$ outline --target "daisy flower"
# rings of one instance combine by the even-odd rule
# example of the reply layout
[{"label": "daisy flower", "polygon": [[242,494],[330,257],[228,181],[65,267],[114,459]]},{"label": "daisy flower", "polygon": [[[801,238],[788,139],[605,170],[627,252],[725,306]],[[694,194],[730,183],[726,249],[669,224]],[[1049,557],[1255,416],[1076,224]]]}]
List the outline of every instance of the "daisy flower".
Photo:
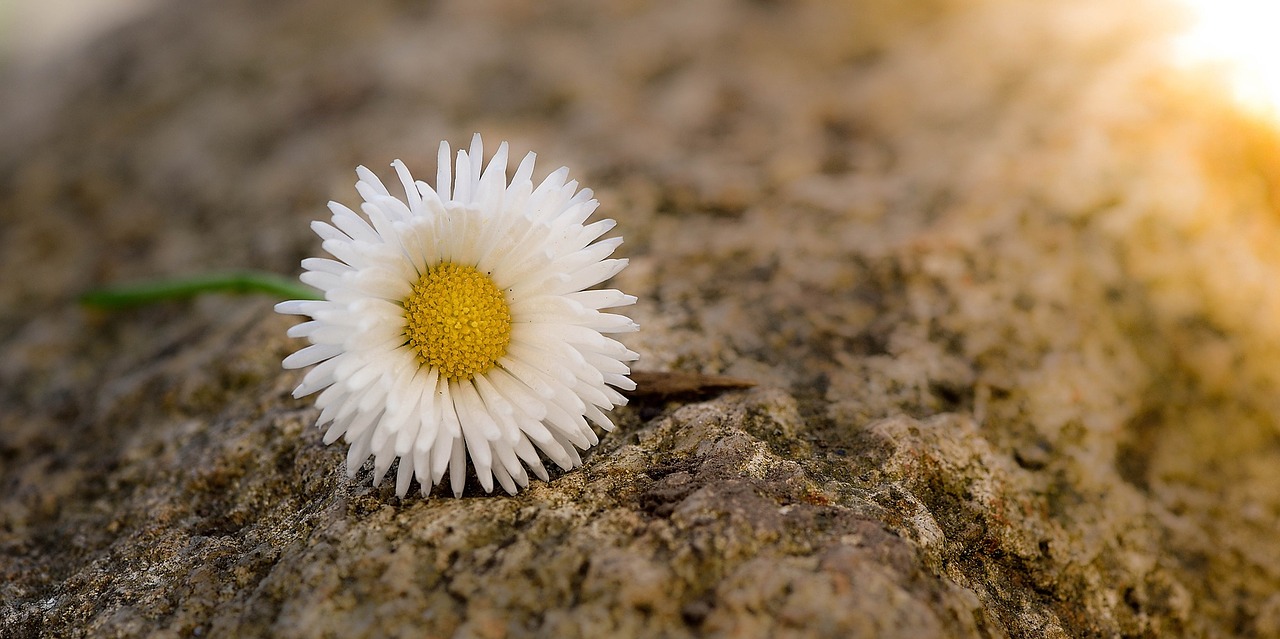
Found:
[{"label": "daisy flower", "polygon": [[535,187],[531,179],[536,154],[528,154],[507,181],[508,148],[505,141],[484,168],[480,135],[474,137],[469,151],[459,151],[451,173],[449,144],[439,146],[436,188],[414,179],[401,161],[392,162],[406,197],[395,196],[364,166],[356,170],[364,218],[342,204],[331,202],[332,221],[311,223],[331,258],[305,258],[302,281],[323,291],[325,299],[288,301],[276,305],[277,312],[311,317],[287,332],[312,342],[283,360],[286,370],[314,366],[293,393],[296,398],[315,393],[326,445],[343,437],[350,446],[346,466],[351,478],[372,454],[376,486],[399,458],[395,492],[403,498],[415,477],[424,496],[448,474],[454,495],[462,495],[468,457],[483,489],[491,493],[495,480],[511,495],[529,482],[527,470],[547,481],[542,455],[566,471],[582,464],[579,452],[599,443],[591,423],[608,432],[614,427],[605,412],[627,401],[616,389],[634,390],[628,364],[639,356],[607,335],[635,331],[639,327],[624,315],[601,311],[634,303],[636,298],[616,290],[586,290],[616,275],[628,261],[608,258],[621,243],[621,238],[598,240],[616,225],[610,218],[583,225],[599,204],[560,168]]}]

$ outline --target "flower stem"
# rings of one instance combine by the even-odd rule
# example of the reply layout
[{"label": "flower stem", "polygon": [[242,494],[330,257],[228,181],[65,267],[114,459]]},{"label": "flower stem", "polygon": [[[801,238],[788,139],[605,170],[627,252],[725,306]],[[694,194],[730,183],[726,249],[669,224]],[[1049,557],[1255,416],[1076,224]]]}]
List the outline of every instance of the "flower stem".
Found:
[{"label": "flower stem", "polygon": [[250,293],[255,292],[268,293],[287,299],[299,299],[308,300],[323,299],[318,291],[276,274],[251,271],[233,271],[180,278],[146,281],[107,287],[90,291],[81,296],[80,301],[85,305],[107,309],[124,308],[175,299],[182,299],[208,292]]}]

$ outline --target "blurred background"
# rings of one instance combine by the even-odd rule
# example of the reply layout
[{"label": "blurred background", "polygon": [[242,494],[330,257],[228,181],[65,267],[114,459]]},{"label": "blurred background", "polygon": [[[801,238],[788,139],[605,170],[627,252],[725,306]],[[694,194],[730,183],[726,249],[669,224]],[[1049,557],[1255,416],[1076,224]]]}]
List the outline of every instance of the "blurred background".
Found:
[{"label": "blurred background", "polygon": [[[1175,40],[1174,60],[1189,68],[1211,69],[1228,83],[1238,99],[1250,108],[1274,109],[1280,96],[1280,52],[1274,37],[1274,29],[1280,22],[1280,7],[1275,3],[1250,0],[1168,0],[1168,8],[1182,35]],[[0,0],[0,67],[37,65],[65,56],[80,46],[143,14],[161,0]]]},{"label": "blurred background", "polygon": [[159,0],[0,0],[0,65],[31,64],[65,55],[78,45],[96,37],[143,13]]}]

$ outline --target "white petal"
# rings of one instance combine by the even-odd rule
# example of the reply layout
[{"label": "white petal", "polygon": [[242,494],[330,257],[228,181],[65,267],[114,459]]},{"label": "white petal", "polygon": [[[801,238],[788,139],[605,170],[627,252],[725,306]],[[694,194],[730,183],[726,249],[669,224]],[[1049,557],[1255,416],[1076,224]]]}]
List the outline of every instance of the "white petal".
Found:
[{"label": "white petal", "polygon": [[350,437],[364,437],[367,432],[370,439],[372,436],[373,425],[381,419],[385,411],[381,410],[356,412],[349,421],[346,430]]},{"label": "white petal", "polygon": [[607,313],[596,313],[595,316],[580,322],[580,325],[607,334],[634,332],[639,330],[639,325],[627,317],[619,314]]},{"label": "white petal", "polygon": [[302,382],[294,392],[294,397],[303,397],[328,387],[336,382],[333,373],[341,359],[337,358],[332,358],[319,364],[305,375]]},{"label": "white petal", "polygon": [[273,309],[279,314],[292,315],[304,315],[313,316],[318,312],[328,307],[329,303],[324,301],[312,300],[291,300],[277,303]]},{"label": "white petal", "polygon": [[530,151],[522,160],[512,177],[511,184],[514,187],[519,184],[530,182],[532,173],[536,160],[536,153]]},{"label": "white petal", "polygon": [[362,165],[356,168],[357,175],[360,179],[356,185],[358,190],[367,190],[374,194],[387,195],[388,191],[378,177],[371,171]]},{"label": "white petal", "polygon": [[342,353],[341,347],[327,344],[315,344],[304,348],[290,355],[283,360],[282,364],[284,369],[295,369],[307,367],[336,356]]},{"label": "white petal", "polygon": [[333,225],[351,239],[357,241],[375,243],[381,242],[382,239],[372,226],[360,216],[344,205],[334,202],[330,202],[329,206],[332,212]]},{"label": "white petal", "polygon": [[627,295],[615,289],[599,289],[574,292],[564,296],[588,308],[599,310],[609,308],[615,308],[634,304],[637,300],[636,296]]},{"label": "white petal", "polygon": [[433,484],[431,480],[431,448],[421,449],[415,449],[412,455],[414,462],[415,475],[420,485],[420,491],[423,497],[427,497]]},{"label": "white petal", "polygon": [[471,380],[465,380],[450,384],[451,391],[465,414],[460,411],[459,418],[465,435],[469,426],[472,431],[486,440],[493,441],[501,438],[501,431],[477,392]]},{"label": "white petal", "polygon": [[570,274],[569,278],[560,289],[552,289],[559,294],[568,293],[581,290],[608,280],[622,270],[629,261],[625,259],[608,259],[590,265]]},{"label": "white petal", "polygon": [[511,495],[515,495],[517,491],[517,486],[501,463],[495,463],[492,470],[492,475],[490,481],[491,485],[492,478],[496,478],[505,491]]},{"label": "white petal", "polygon": [[437,176],[436,191],[441,199],[447,201],[452,199],[452,180],[450,170],[450,148],[447,142],[442,141],[439,148],[437,158]]},{"label": "white petal", "polygon": [[458,150],[455,168],[454,193],[454,201],[464,204],[472,202],[472,194],[476,176],[473,170],[473,164],[466,151]]},{"label": "white petal", "polygon": [[616,427],[611,420],[596,406],[592,405],[588,405],[584,415],[593,423],[600,427],[607,432],[613,431]]},{"label": "white petal", "polygon": [[341,275],[351,271],[351,267],[347,265],[328,258],[304,258],[301,263],[302,267],[307,270],[327,272],[337,275]]},{"label": "white petal", "polygon": [[621,374],[611,373],[605,373],[604,378],[606,383],[623,390],[630,391],[635,390],[637,386],[635,382],[629,378]]},{"label": "white petal", "polygon": [[370,455],[372,430],[350,442],[351,446],[348,452],[347,459],[347,473],[349,478],[353,479]]},{"label": "white petal", "polygon": [[397,159],[390,164],[396,172],[404,190],[412,212],[415,216],[421,214],[423,209],[421,193],[406,166],[401,160]]},{"label": "white petal", "polygon": [[450,434],[447,425],[443,423],[443,417],[446,413],[442,412],[442,425],[437,431],[437,436],[431,450],[431,481],[433,485],[441,483],[445,472],[449,465],[455,443],[462,444],[461,436],[454,436]]},{"label": "white petal", "polygon": [[[349,235],[339,230],[335,227],[323,221],[313,221],[309,226],[322,240],[326,241],[330,240],[350,243],[352,240]],[[335,202],[330,202],[330,207],[337,206],[343,206]]]},{"label": "white petal", "polygon": [[414,475],[414,462],[412,456],[400,456],[396,481],[396,494],[398,498],[404,498],[408,491],[412,479]]},{"label": "white petal", "polygon": [[379,486],[385,477],[391,465],[396,458],[386,450],[377,452],[374,456],[373,483],[375,487]]},{"label": "white petal", "polygon": [[508,402],[514,411],[538,422],[545,417],[545,407],[539,399],[535,391],[519,380],[500,368],[494,368],[485,374],[486,381],[492,384],[495,390],[501,394]]},{"label": "white petal", "polygon": [[514,450],[522,462],[538,477],[544,481],[549,481],[549,476],[545,467],[542,463],[535,448],[530,440],[525,438],[520,438],[516,444]]},{"label": "white petal", "polygon": [[464,446],[463,439],[459,437],[454,439],[452,445],[449,464],[450,476],[450,485],[455,497],[461,498],[465,482],[466,472],[466,452]]}]

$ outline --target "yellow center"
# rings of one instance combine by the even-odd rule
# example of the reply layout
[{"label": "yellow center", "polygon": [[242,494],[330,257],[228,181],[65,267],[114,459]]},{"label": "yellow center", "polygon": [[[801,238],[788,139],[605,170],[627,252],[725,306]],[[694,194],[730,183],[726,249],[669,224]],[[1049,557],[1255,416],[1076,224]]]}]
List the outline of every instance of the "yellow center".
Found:
[{"label": "yellow center", "polygon": [[511,314],[503,293],[490,278],[473,267],[445,262],[431,268],[413,285],[411,294],[403,301],[408,342],[417,354],[420,364],[438,368],[442,377],[452,380],[469,379],[492,368],[498,359],[504,355],[511,338]]}]

